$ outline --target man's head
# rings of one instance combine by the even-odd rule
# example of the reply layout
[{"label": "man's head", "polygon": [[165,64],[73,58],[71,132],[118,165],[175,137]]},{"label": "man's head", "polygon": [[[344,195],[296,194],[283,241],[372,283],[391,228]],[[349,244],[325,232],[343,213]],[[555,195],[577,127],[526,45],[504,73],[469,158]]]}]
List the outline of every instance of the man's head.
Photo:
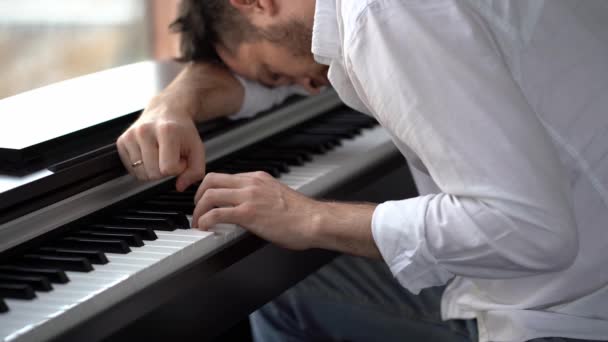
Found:
[{"label": "man's head", "polygon": [[328,67],[315,63],[311,51],[312,29],[314,14],[315,0],[182,0],[179,18],[172,24],[172,28],[181,34],[182,61],[214,61],[223,63],[239,75],[262,83],[269,86],[276,86],[296,83],[303,86],[312,93],[318,92],[319,88],[328,84],[326,75]]}]

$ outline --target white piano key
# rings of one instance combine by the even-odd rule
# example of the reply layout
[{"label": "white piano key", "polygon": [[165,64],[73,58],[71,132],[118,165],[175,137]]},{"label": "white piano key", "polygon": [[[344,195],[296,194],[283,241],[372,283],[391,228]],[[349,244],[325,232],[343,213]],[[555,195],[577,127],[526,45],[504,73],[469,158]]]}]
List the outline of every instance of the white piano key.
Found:
[{"label": "white piano key", "polygon": [[[10,312],[16,312],[14,311],[22,312],[37,311],[42,313],[47,316],[51,316],[58,312],[62,312],[63,311],[61,306],[53,305],[44,305],[40,303],[33,305],[30,301],[14,299],[5,299],[6,304],[9,308]],[[0,322],[2,319],[2,314],[0,314]]]},{"label": "white piano key", "polygon": [[111,255],[107,255],[108,259],[111,264],[126,264],[130,265],[137,266],[137,269],[142,269],[156,263],[159,259],[139,258],[134,258],[122,257]]},{"label": "white piano key", "polygon": [[[151,252],[147,250],[147,246],[143,246],[132,250],[132,252],[127,254],[107,253],[106,254],[107,257],[112,256],[110,257],[117,258],[133,258],[144,259],[159,260],[165,257],[168,254],[166,253]],[[110,263],[112,262],[108,259]]]},{"label": "white piano key", "polygon": [[188,236],[193,238],[197,240],[208,237],[209,236],[213,233],[198,230],[196,229],[180,229],[171,232],[157,231],[157,235],[162,236]]},{"label": "white piano key", "polygon": [[146,245],[148,246],[144,246],[146,252],[156,253],[161,254],[165,254],[166,256],[170,256],[181,249],[177,247],[167,246],[156,246]]},{"label": "white piano key", "polygon": [[159,239],[165,241],[177,241],[189,243],[193,243],[201,239],[197,236],[188,235],[184,234],[176,234],[160,233],[158,234],[157,234]]},{"label": "white piano key", "polygon": [[164,253],[149,251],[144,245],[144,247],[132,252],[128,255],[133,255],[134,257],[141,258],[147,258],[160,260],[168,255],[172,254],[170,253]]},{"label": "white piano key", "polygon": [[145,246],[156,247],[162,247],[173,248],[179,250],[179,249],[189,245],[192,243],[186,242],[177,241],[165,240],[164,240],[160,238],[154,241],[148,241]]},{"label": "white piano key", "polygon": [[114,272],[118,273],[122,272],[126,275],[129,275],[135,272],[139,269],[141,269],[139,267],[134,265],[122,263],[120,262],[110,262],[112,263],[108,264],[108,268],[103,270],[99,270],[98,272]]},{"label": "white piano key", "polygon": [[3,336],[7,336],[24,327],[30,324],[29,322],[30,320],[25,321],[17,319],[11,319],[11,313],[0,314],[0,322],[3,324],[0,324],[0,332]]},{"label": "white piano key", "polygon": [[17,312],[13,312],[10,316],[10,321],[22,320],[30,320],[34,321],[38,320],[42,320],[48,317],[49,316],[45,314],[41,311],[19,311]]}]

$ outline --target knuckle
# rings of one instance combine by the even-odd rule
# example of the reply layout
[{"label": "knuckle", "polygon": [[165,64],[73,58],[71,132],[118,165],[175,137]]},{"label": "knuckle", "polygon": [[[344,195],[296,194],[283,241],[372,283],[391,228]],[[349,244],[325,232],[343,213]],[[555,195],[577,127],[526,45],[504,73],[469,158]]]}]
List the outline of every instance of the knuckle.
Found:
[{"label": "knuckle", "polygon": [[199,229],[200,228],[207,228],[206,224],[205,223],[205,218],[201,216],[202,217],[199,217],[197,221]]},{"label": "knuckle", "polygon": [[172,121],[162,121],[157,124],[157,129],[159,133],[163,133],[170,134],[178,130],[178,124]]},{"label": "knuckle", "polygon": [[125,138],[126,132],[124,133],[120,136],[119,137],[116,142],[118,146],[124,146],[126,137]]},{"label": "knuckle", "polygon": [[255,199],[256,197],[256,188],[254,187],[247,187],[243,189],[243,194],[246,201],[248,202]]},{"label": "knuckle", "polygon": [[246,203],[238,207],[238,215],[246,220],[251,219],[255,216],[256,209],[254,208],[256,207],[251,204]]},{"label": "knuckle", "polygon": [[217,197],[217,190],[215,189],[207,189],[204,193],[202,197],[203,200],[209,202],[207,201],[211,201]]},{"label": "knuckle", "polygon": [[264,182],[259,176],[255,175],[253,176],[255,177],[251,178],[251,186],[254,187],[258,187],[263,186]]},{"label": "knuckle", "polygon": [[133,133],[136,136],[141,138],[142,137],[146,137],[150,135],[152,130],[151,124],[149,123],[144,123],[132,128]]},{"label": "knuckle", "polygon": [[148,179],[151,180],[158,180],[162,178],[163,177],[160,172],[152,171],[148,173]]},{"label": "knuckle", "polygon": [[161,165],[160,164],[159,169],[160,175],[164,177],[176,175],[178,172],[178,165],[177,165],[173,163],[169,163]]},{"label": "knuckle", "polygon": [[131,128],[126,131],[117,139],[117,143],[124,146],[126,144],[131,140],[133,139],[133,129]]},{"label": "knuckle", "polygon": [[254,173],[254,177],[261,180],[268,179],[266,178],[270,175],[269,174],[263,171],[257,171]]},{"label": "knuckle", "polygon": [[221,218],[221,215],[219,210],[214,209],[210,211],[206,215],[209,221],[209,223],[214,224],[219,222]]}]

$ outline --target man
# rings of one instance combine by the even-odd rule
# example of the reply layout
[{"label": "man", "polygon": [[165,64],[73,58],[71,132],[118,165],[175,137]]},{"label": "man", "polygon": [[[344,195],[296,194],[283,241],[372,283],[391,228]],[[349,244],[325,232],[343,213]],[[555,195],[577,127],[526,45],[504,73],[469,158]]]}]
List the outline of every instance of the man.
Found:
[{"label": "man", "polygon": [[473,340],[486,341],[563,340],[554,338],[601,340],[608,337],[608,269],[604,252],[608,246],[608,150],[608,3],[594,1],[356,0],[185,0],[176,27],[182,34],[184,60],[193,61],[163,93],[153,100],[142,116],[117,142],[123,162],[138,179],[152,179],[177,174],[177,189],[183,189],[204,175],[204,150],[194,128],[194,121],[225,115],[246,116],[273,104],[289,93],[288,85],[297,84],[314,94],[330,83],[346,104],[378,119],[413,166],[431,177],[438,191],[415,198],[373,205],[320,202],[304,197],[263,173],[233,175],[207,174],[198,191],[192,225],[205,230],[220,222],[235,223],[268,240],[292,249],[325,248],[368,258],[342,257],[253,315],[254,336],[262,340]]}]

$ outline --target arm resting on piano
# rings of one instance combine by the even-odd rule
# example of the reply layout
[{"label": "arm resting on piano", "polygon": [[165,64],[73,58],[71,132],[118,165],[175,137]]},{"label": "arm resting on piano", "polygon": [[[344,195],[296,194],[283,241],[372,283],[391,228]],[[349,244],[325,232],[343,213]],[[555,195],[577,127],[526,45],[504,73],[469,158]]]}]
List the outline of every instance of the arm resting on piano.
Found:
[{"label": "arm resting on piano", "polygon": [[195,122],[233,115],[232,118],[250,117],[281,102],[289,96],[296,93],[303,93],[301,88],[290,86],[268,88],[254,82],[238,78],[225,67],[202,63],[189,63],[168,87],[150,101],[148,106],[140,117],[117,141],[117,147],[122,161],[129,173],[141,180],[156,180],[169,176],[178,176],[176,187],[179,191],[202,179],[205,172],[205,159],[204,146],[195,127]]},{"label": "arm resting on piano", "polygon": [[207,120],[236,113],[242,105],[245,91],[241,85],[227,69],[215,65],[190,62],[168,87],[150,101],[148,106],[140,117],[117,141],[117,146],[122,162],[131,174],[141,180],[155,180],[170,176],[178,176],[176,188],[181,191],[202,178],[205,170],[205,158],[204,147],[195,125],[196,121]]}]

